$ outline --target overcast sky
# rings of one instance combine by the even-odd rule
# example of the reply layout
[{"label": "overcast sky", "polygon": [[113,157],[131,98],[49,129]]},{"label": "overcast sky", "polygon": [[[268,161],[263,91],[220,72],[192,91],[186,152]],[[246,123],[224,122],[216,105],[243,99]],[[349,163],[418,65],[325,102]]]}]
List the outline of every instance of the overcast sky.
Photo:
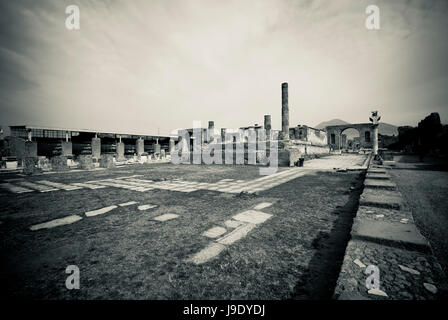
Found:
[{"label": "overcast sky", "polygon": [[[281,128],[281,82],[289,82],[290,125],[305,124],[313,126],[323,121],[337,118],[352,122],[367,122],[371,110],[378,110],[384,122],[399,125],[413,125],[432,112],[439,112],[443,123],[448,123],[448,1],[359,1],[225,0],[201,0],[53,1],[0,1],[0,124],[23,124],[153,134],[168,134],[173,128],[192,127],[193,120],[215,121],[215,127],[235,128],[256,123],[263,124],[263,114],[272,114],[273,128]],[[66,5],[77,4],[81,12],[81,29],[74,32],[65,28]],[[381,30],[365,29],[366,8],[370,3],[380,7]]]}]

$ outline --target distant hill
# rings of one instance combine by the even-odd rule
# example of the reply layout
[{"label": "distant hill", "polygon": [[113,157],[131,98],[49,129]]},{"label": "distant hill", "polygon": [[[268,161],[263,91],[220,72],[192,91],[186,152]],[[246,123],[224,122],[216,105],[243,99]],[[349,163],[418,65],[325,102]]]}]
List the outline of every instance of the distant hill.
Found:
[{"label": "distant hill", "polygon": [[[394,136],[398,136],[398,131],[397,126],[396,126],[389,124],[380,122],[379,127],[378,125],[379,133],[379,134],[391,136],[396,135]],[[333,119],[328,121],[322,122],[316,126],[314,127],[318,129],[323,129],[327,126],[338,125],[348,124],[350,123],[340,119]]]},{"label": "distant hill", "polygon": [[313,128],[320,129],[325,129],[326,126],[339,125],[348,124],[350,123],[343,120],[337,119],[333,119],[328,121],[322,122]]}]

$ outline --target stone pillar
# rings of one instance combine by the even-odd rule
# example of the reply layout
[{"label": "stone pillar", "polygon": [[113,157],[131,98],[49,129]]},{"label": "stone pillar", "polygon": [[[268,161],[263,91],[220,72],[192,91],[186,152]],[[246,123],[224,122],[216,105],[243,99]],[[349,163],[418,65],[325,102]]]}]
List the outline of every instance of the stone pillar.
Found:
[{"label": "stone pillar", "polygon": [[120,161],[121,161],[125,159],[124,154],[125,148],[125,144],[121,141],[117,143],[116,151],[117,155],[117,160]]},{"label": "stone pillar", "polygon": [[160,154],[161,152],[161,145],[157,143],[155,144],[154,145],[154,153],[156,154]]},{"label": "stone pillar", "polygon": [[30,141],[26,141],[25,144],[25,157],[37,157],[37,142]]},{"label": "stone pillar", "polygon": [[282,139],[285,140],[289,140],[289,115],[288,94],[288,83],[282,83]]},{"label": "stone pillar", "polygon": [[61,143],[61,155],[64,156],[72,156],[72,142],[64,141],[62,142]]},{"label": "stone pillar", "polygon": [[143,152],[144,154],[144,141],[141,137],[136,140],[136,152],[138,156],[142,155]]},{"label": "stone pillar", "polygon": [[174,150],[175,146],[175,142],[174,139],[170,139],[169,144],[169,149],[170,155]]},{"label": "stone pillar", "polygon": [[271,115],[264,115],[264,128],[266,132],[266,140],[268,140],[270,139],[271,125]]},{"label": "stone pillar", "polygon": [[95,158],[99,159],[101,155],[101,139],[97,137],[93,137],[95,138],[92,138],[91,145],[92,157]]},{"label": "stone pillar", "polygon": [[374,124],[376,125],[373,125],[373,152],[374,156],[377,156],[378,154],[378,124]]}]

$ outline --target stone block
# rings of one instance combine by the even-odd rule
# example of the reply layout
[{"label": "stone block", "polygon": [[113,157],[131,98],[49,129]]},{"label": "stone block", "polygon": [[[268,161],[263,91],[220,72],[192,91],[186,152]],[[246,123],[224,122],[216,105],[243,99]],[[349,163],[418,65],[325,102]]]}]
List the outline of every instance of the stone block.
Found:
[{"label": "stone block", "polygon": [[92,138],[91,145],[91,155],[95,158],[100,158],[101,154],[101,139],[99,138]]},{"label": "stone block", "polygon": [[53,171],[65,171],[69,169],[67,165],[67,157],[65,156],[55,156],[50,159],[51,165]]},{"label": "stone block", "polygon": [[125,159],[124,154],[125,148],[125,144],[122,142],[118,142],[117,145],[116,149],[117,157],[117,161],[124,161]]},{"label": "stone block", "polygon": [[108,154],[104,154],[102,155],[101,155],[99,163],[101,168],[111,168],[115,167],[114,159],[113,155]]},{"label": "stone block", "polygon": [[25,157],[23,161],[23,173],[26,174],[33,174],[42,170],[37,167],[38,161],[38,157]]},{"label": "stone block", "polygon": [[370,188],[378,189],[391,190],[396,190],[397,188],[397,186],[393,182],[385,180],[381,180],[367,178],[364,183],[365,187]]},{"label": "stone block", "polygon": [[80,168],[86,170],[90,170],[94,169],[93,159],[92,155],[80,155],[79,158]]},{"label": "stone block", "polygon": [[61,141],[61,155],[66,156],[72,156],[72,142],[63,141],[62,143]]},{"label": "stone block", "polygon": [[353,226],[351,234],[353,239],[369,241],[407,249],[420,251],[426,253],[430,253],[430,248],[427,240],[423,237],[414,224],[406,224],[394,222],[388,222],[369,220],[364,220],[360,221],[356,221]]}]

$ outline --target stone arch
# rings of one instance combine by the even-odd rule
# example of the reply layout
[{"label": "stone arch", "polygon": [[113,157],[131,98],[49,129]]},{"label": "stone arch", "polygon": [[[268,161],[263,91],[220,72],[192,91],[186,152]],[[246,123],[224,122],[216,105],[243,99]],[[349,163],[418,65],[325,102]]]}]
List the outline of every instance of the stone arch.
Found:
[{"label": "stone arch", "polygon": [[343,131],[347,129],[355,129],[359,132],[360,138],[359,145],[360,149],[373,149],[374,127],[371,123],[361,123],[359,124],[348,124],[331,126],[327,126],[326,128],[328,139],[328,143],[330,150],[337,151],[341,150],[341,136]]}]

